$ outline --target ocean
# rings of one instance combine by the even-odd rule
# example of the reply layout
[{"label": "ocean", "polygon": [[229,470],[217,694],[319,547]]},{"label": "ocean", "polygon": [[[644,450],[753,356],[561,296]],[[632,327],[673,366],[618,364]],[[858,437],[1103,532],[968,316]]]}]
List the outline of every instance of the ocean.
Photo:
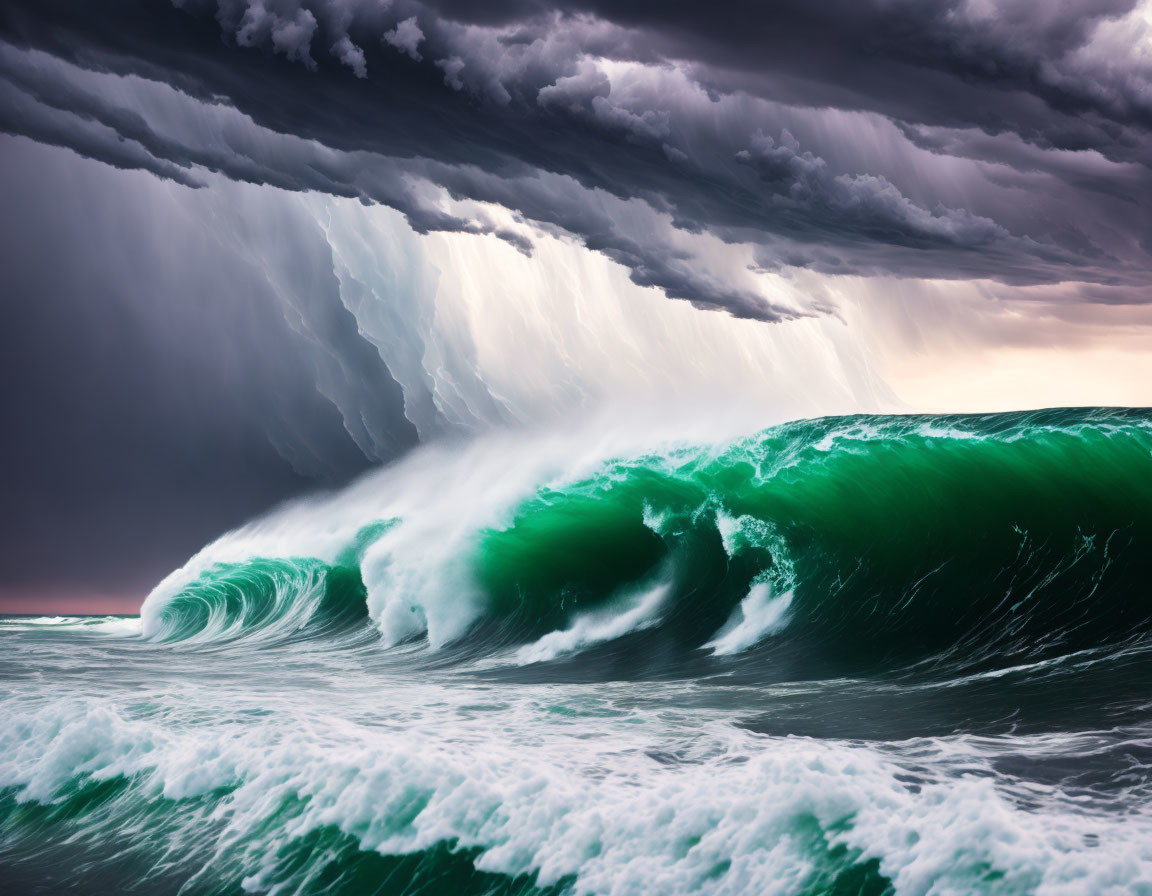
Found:
[{"label": "ocean", "polygon": [[1071,894],[1152,893],[1152,410],[1063,409],[987,415],[837,417],[797,422],[718,442],[503,433],[468,443],[432,445],[339,491],[295,501],[215,541],[158,585],[136,617],[6,617],[0,620],[0,890],[13,893],[276,894]]}]

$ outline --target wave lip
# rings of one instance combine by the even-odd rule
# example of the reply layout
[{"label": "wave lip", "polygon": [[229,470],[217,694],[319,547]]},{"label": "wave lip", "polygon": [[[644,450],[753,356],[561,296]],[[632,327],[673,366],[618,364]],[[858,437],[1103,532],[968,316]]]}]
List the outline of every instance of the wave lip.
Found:
[{"label": "wave lip", "polygon": [[223,563],[212,565],[145,617],[144,633],[154,640],[165,642],[214,643],[236,641],[272,643],[345,630],[367,620],[366,591],[355,567],[329,565],[313,558],[259,558],[243,563]]}]

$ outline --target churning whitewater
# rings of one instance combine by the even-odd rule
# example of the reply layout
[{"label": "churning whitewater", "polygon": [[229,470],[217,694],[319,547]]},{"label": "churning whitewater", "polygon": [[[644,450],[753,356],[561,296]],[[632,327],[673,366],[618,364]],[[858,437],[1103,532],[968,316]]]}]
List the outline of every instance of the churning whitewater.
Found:
[{"label": "churning whitewater", "polygon": [[1152,412],[1106,408],[976,416],[853,416],[797,422],[718,442],[622,435],[623,428],[492,434],[465,444],[434,443],[336,493],[293,502],[209,545],[149,595],[138,618],[7,618],[0,626],[0,861],[21,893],[75,889],[153,893],[899,893],[1152,893]]}]

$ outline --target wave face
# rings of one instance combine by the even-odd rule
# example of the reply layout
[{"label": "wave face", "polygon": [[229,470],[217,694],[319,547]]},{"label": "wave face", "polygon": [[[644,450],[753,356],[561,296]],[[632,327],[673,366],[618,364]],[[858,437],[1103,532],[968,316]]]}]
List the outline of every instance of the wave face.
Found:
[{"label": "wave face", "polygon": [[[650,646],[672,664],[700,652],[727,656],[759,649],[766,667],[788,655],[781,672],[794,676],[800,654],[817,675],[827,669],[873,670],[937,657],[968,665],[1016,662],[1118,642],[1148,632],[1152,609],[1145,595],[1152,576],[1152,420],[1143,412],[1063,410],[991,416],[847,417],[788,424],[720,445],[668,443],[658,451],[564,465],[548,448],[512,488],[489,493],[473,481],[493,474],[490,455],[440,456],[419,473],[444,482],[444,494],[425,504],[388,493],[396,477],[386,474],[312,509],[329,557],[281,559],[263,555],[212,563],[217,552],[233,558],[248,545],[258,552],[283,528],[298,545],[307,540],[308,508],[299,506],[210,548],[190,566],[185,582],[169,581],[150,601],[146,632],[163,640],[266,637],[373,620],[389,644],[427,636],[434,646],[497,653],[513,647],[520,663],[554,659],[630,635],[637,663]],[[350,538],[346,519],[373,505],[387,508],[388,521],[358,522]],[[456,496],[483,505],[452,516]]]},{"label": "wave face", "polygon": [[0,621],[0,875],[20,892],[580,894],[1084,894],[1144,892],[1152,877],[1152,411],[1068,409],[986,416],[861,416],[798,422],[721,440],[659,437],[638,420],[557,434],[495,434],[470,444],[429,446],[337,493],[298,501],[219,539],[155,589],[136,620],[51,617]]}]

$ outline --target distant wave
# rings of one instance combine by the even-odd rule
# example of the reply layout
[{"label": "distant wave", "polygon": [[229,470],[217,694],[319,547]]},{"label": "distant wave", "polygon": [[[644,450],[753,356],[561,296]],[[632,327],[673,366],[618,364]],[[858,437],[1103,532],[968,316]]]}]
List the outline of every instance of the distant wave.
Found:
[{"label": "distant wave", "polygon": [[111,615],[101,616],[14,616],[0,617],[0,629],[53,629],[57,630],[72,629],[89,633],[114,635],[118,636],[125,635],[139,634],[141,630],[140,620],[135,617]]}]

